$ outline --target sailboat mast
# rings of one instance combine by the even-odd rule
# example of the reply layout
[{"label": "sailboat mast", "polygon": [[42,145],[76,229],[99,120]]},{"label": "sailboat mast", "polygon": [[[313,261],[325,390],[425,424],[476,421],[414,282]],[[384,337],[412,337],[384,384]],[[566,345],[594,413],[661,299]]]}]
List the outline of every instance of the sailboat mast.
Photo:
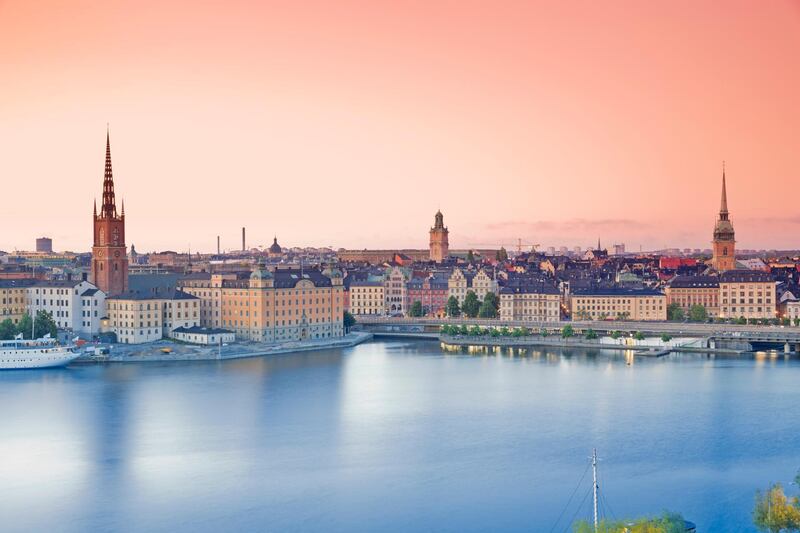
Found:
[{"label": "sailboat mast", "polygon": [[595,533],[597,532],[598,528],[598,493],[597,470],[597,457],[596,448],[593,448],[592,460],[593,478],[593,515],[594,529]]}]

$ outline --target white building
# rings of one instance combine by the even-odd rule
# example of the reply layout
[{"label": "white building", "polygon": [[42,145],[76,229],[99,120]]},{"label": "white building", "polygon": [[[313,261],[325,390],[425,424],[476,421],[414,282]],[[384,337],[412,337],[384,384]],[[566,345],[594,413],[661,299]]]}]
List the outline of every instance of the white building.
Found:
[{"label": "white building", "polygon": [[51,314],[58,328],[68,330],[86,338],[90,338],[100,333],[101,320],[106,314],[106,294],[88,281],[66,280],[50,280],[38,282],[27,288],[27,310],[32,317],[39,311],[45,311]]},{"label": "white building", "polygon": [[180,327],[173,330],[172,335],[173,338],[183,342],[205,345],[213,345],[231,343],[235,342],[235,333],[229,330],[217,328],[208,328],[197,326],[192,327]]}]

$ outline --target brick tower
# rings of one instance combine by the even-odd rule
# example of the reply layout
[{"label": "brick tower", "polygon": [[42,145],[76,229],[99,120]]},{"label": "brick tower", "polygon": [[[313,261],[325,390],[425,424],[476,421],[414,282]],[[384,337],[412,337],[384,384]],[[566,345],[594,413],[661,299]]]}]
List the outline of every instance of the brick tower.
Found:
[{"label": "brick tower", "polygon": [[94,225],[94,231],[91,272],[92,282],[109,296],[121,294],[128,289],[128,261],[125,242],[125,223],[124,200],[121,206],[121,214],[118,215],[116,209],[110,147],[110,138],[107,131],[107,139],[101,213],[98,215],[95,201],[93,221]]},{"label": "brick tower", "polygon": [[430,260],[437,262],[441,262],[446,259],[449,255],[448,229],[443,225],[443,214],[438,210],[435,216],[435,224],[430,230]]},{"label": "brick tower", "polygon": [[719,272],[735,269],[735,235],[733,226],[729,219],[729,215],[727,202],[725,168],[723,162],[723,169],[721,202],[719,216],[714,229],[712,245],[712,267]]}]

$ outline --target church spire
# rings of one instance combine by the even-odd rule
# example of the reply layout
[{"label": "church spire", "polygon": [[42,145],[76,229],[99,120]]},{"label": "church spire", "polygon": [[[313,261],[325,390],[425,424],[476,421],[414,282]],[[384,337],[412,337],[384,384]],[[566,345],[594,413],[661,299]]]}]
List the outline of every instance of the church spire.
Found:
[{"label": "church spire", "polygon": [[725,164],[723,160],[722,192],[721,193],[720,216],[720,220],[727,220],[728,216],[727,197],[726,186]]},{"label": "church spire", "polygon": [[113,177],[110,146],[110,135],[107,128],[107,140],[105,162],[103,192],[103,198],[101,210],[101,218],[116,218],[117,215],[116,210]]}]

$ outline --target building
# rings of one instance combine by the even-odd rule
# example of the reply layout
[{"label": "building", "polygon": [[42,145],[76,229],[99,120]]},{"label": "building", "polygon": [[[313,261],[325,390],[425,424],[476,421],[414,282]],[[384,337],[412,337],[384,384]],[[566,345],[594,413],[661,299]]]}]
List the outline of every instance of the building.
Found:
[{"label": "building", "polygon": [[424,315],[444,317],[446,313],[446,303],[449,296],[448,281],[447,273],[435,272],[430,274],[421,276],[414,276],[407,284],[407,300],[406,309],[410,309],[414,302],[420,301]]},{"label": "building", "polygon": [[199,308],[199,298],[179,290],[168,292],[128,292],[107,298],[108,325],[111,331],[116,334],[118,343],[135,344],[156,341],[166,337],[171,337],[174,330],[178,328],[189,328],[200,325]]},{"label": "building", "polygon": [[30,279],[0,279],[0,321],[11,320],[12,323],[17,324],[22,317],[27,311],[27,289],[34,284],[34,280]]},{"label": "building", "polygon": [[474,293],[475,293],[479,300],[483,300],[487,293],[491,292],[496,295],[497,294],[498,286],[496,281],[493,276],[489,275],[484,269],[480,269],[472,279],[471,287]]},{"label": "building", "polygon": [[719,315],[720,287],[718,276],[697,275],[699,276],[675,276],[665,289],[667,300],[667,305],[676,304],[687,314],[692,306],[697,305],[704,306],[709,317],[715,317]]},{"label": "building", "polygon": [[617,287],[603,288],[575,288],[570,295],[570,310],[573,320],[597,320],[616,319],[642,321],[661,321],[666,320],[666,296],[661,292],[650,289],[626,289]]},{"label": "building", "polygon": [[279,342],[320,338],[338,337],[344,335],[343,320],[344,304],[342,275],[338,270],[330,268],[324,270],[292,267],[269,270],[258,265],[251,273],[209,274],[204,273],[188,276],[178,282],[182,290],[200,299],[200,326],[229,329],[235,333],[237,339],[264,342]]},{"label": "building", "polygon": [[768,273],[762,271],[748,270],[729,270],[719,275],[720,294],[720,311],[719,316],[723,318],[749,318],[759,319],[776,317],[776,283]]},{"label": "building", "polygon": [[560,320],[560,292],[555,286],[542,280],[525,278],[518,280],[512,280],[501,289],[499,296],[500,303],[499,316],[502,321],[538,322],[556,322]]},{"label": "building", "polygon": [[68,330],[86,338],[91,338],[100,333],[101,327],[101,321],[106,315],[106,295],[95,286],[87,281],[67,280],[39,281],[28,287],[26,297],[28,313],[33,317],[40,311],[49,312],[58,328]]},{"label": "building", "polygon": [[282,247],[278,244],[277,240],[277,236],[275,236],[272,245],[268,249],[268,253],[269,257],[282,257],[283,253]]},{"label": "building", "polygon": [[409,277],[405,269],[398,267],[391,267],[387,270],[384,281],[385,313],[390,315],[403,314],[408,311],[405,306],[407,301],[407,284]]},{"label": "building", "polygon": [[712,267],[719,272],[723,272],[735,269],[735,234],[734,229],[729,217],[727,202],[725,169],[723,164],[723,171],[721,201],[719,216],[714,228],[712,246]]},{"label": "building", "polygon": [[354,315],[383,315],[385,312],[385,290],[383,277],[371,276],[364,280],[355,280],[350,283],[350,299],[349,306],[350,312]]},{"label": "building", "polygon": [[97,213],[96,202],[94,209],[94,233],[91,268],[91,279],[95,286],[109,296],[114,296],[124,293],[128,288],[128,259],[125,242],[125,224],[124,201],[119,216],[116,209],[110,147],[110,139],[107,132],[107,140],[101,213]]},{"label": "building", "polygon": [[459,306],[463,305],[464,299],[468,291],[472,290],[472,281],[475,275],[475,273],[471,271],[465,271],[460,268],[454,268],[448,280],[448,297],[454,297],[458,300]]},{"label": "building", "polygon": [[52,239],[45,237],[41,237],[36,239],[36,252],[47,253],[52,253],[53,251],[52,243]]},{"label": "building", "polygon": [[430,230],[430,242],[429,246],[430,250],[430,260],[439,263],[445,260],[449,255],[449,242],[448,238],[449,232],[448,228],[443,225],[443,216],[440,210],[436,212],[435,219],[435,224]]},{"label": "building", "polygon": [[172,337],[179,341],[203,345],[214,345],[235,342],[235,334],[231,331],[223,329],[207,328],[196,326],[192,327],[179,327],[172,331]]}]

